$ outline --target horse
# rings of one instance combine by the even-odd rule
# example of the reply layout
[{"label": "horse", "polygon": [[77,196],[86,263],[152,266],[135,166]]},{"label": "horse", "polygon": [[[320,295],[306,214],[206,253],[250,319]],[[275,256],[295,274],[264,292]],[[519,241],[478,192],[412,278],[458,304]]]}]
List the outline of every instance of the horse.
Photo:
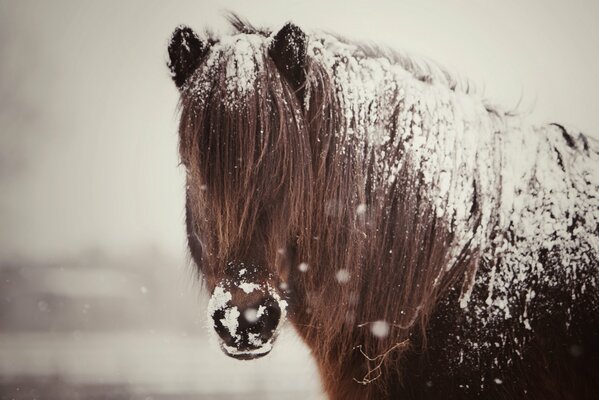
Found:
[{"label": "horse", "polygon": [[330,399],[519,399],[595,399],[599,388],[599,261],[599,147],[596,141],[571,128],[556,123],[534,126],[517,112],[508,111],[487,101],[466,80],[427,59],[321,32],[307,33],[291,22],[274,31],[255,27],[235,15],[230,17],[234,33],[220,37],[207,33],[200,35],[183,24],[175,29],[168,46],[168,67],[180,94],[179,152],[186,171],[186,226],[189,251],[211,296],[206,313],[225,355],[248,361],[270,353],[283,320],[288,319],[310,350],[319,370],[324,391]]}]

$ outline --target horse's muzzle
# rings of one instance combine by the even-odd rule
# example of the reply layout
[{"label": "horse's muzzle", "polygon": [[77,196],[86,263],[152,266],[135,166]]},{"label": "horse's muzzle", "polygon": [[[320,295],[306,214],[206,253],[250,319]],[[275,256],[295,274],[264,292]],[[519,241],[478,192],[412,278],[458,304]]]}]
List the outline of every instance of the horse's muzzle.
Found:
[{"label": "horse's muzzle", "polygon": [[279,297],[277,293],[269,287],[251,283],[244,283],[237,287],[220,285],[215,288],[211,297],[208,308],[208,317],[218,335],[221,348],[226,355],[237,359],[246,360],[258,358],[264,356],[270,352],[275,340],[279,323],[285,316],[287,303]]}]

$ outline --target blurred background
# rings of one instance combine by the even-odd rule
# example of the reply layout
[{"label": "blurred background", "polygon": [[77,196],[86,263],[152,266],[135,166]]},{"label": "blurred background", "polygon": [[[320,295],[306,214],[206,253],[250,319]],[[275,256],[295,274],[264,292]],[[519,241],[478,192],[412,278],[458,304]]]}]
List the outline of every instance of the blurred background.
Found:
[{"label": "blurred background", "polygon": [[508,108],[516,108],[536,122],[563,122],[597,138],[599,93],[599,28],[599,3],[592,1],[516,0],[390,1],[165,1],[131,0],[121,2],[0,0],[0,399],[322,399],[319,380],[308,351],[288,326],[269,357],[246,363],[225,357],[210,339],[205,324],[206,295],[195,280],[186,251],[184,232],[184,171],[177,165],[177,92],[165,66],[167,41],[175,26],[184,22],[199,31],[207,28],[224,34],[230,31],[223,15],[231,9],[258,25],[276,27],[291,19],[307,30],[321,29],[400,48],[431,58],[471,78],[489,99]]}]

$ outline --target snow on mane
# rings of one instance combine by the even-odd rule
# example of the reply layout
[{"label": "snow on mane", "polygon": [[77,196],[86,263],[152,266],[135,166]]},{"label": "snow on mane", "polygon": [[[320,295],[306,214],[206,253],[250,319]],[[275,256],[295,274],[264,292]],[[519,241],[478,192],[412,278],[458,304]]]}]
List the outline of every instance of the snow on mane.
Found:
[{"label": "snow on mane", "polygon": [[[325,67],[334,80],[336,94],[341,100],[346,132],[378,156],[376,168],[390,186],[407,161],[418,166],[430,200],[434,205],[437,215],[448,221],[455,238],[446,270],[451,269],[464,248],[474,245],[481,260],[493,266],[487,271],[475,271],[470,275],[460,298],[460,305],[470,320],[481,329],[514,317],[529,331],[534,317],[528,310],[535,301],[535,287],[568,286],[573,299],[597,284],[598,272],[591,257],[599,254],[599,208],[594,194],[599,190],[599,155],[597,145],[581,134],[554,124],[538,127],[530,125],[521,117],[489,111],[484,100],[475,94],[451,89],[441,74],[439,79],[421,80],[399,63],[393,63],[386,57],[365,56],[359,46],[340,41],[332,35],[313,36],[309,48],[311,58]],[[536,255],[552,251],[552,268],[544,267]],[[484,287],[488,293],[484,298],[472,301],[474,286]],[[404,147],[402,157],[388,158],[386,150]],[[480,346],[476,337],[471,340],[472,349]],[[474,209],[479,213],[478,221],[472,218]],[[397,132],[388,129],[389,125],[398,126]]]}]

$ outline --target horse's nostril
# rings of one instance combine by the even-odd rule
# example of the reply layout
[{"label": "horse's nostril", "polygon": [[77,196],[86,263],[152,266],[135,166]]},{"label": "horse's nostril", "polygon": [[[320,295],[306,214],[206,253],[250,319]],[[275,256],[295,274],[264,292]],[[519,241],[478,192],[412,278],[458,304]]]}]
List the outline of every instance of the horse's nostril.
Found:
[{"label": "horse's nostril", "polygon": [[259,321],[261,325],[260,333],[263,338],[265,337],[270,338],[276,329],[278,325],[281,315],[281,311],[276,302],[266,307]]}]

